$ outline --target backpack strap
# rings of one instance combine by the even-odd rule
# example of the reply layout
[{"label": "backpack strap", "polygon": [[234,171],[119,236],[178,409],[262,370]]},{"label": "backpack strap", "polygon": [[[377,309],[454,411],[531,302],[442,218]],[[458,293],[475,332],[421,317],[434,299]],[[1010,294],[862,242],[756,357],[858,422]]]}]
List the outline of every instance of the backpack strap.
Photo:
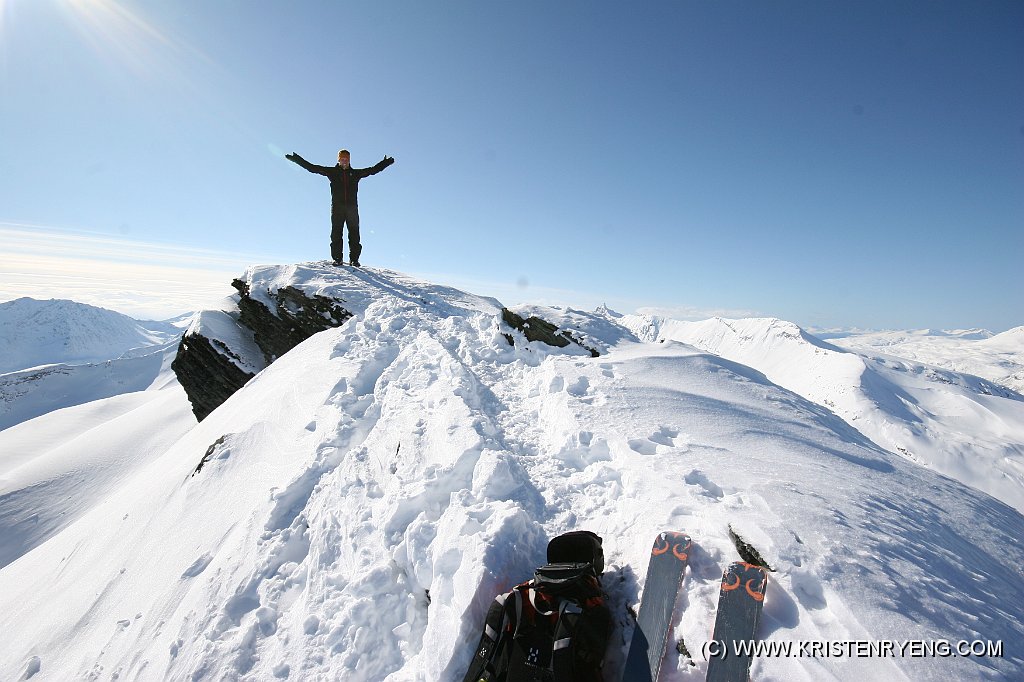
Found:
[{"label": "backpack strap", "polygon": [[555,680],[576,680],[575,661],[575,656],[573,652],[573,638],[576,631],[576,626],[583,610],[578,604],[568,599],[562,598],[558,618],[554,632],[551,668]]},{"label": "backpack strap", "polygon": [[488,611],[485,622],[484,631],[468,671],[462,682],[487,682],[494,679],[500,662],[509,655],[508,646],[509,638],[500,636],[510,626],[507,605],[508,597],[513,593],[504,593],[497,596]]},{"label": "backpack strap", "polygon": [[[554,608],[538,603],[537,596],[536,581],[532,581],[513,591],[512,595],[515,600],[515,632],[512,639],[519,634],[521,623],[534,621],[536,617],[551,618],[555,620],[547,669],[552,675],[551,679],[557,682],[572,682],[576,679],[573,649],[573,634],[576,628],[576,624],[583,611],[582,607],[571,599],[556,595],[551,595],[547,598],[553,603]],[[522,617],[524,609],[532,609],[531,617],[526,619]]]},{"label": "backpack strap", "polygon": [[559,608],[545,611],[537,604],[536,598],[537,590],[532,587],[526,588],[527,598],[535,611],[540,615],[548,617],[558,613],[560,619],[562,614],[567,608],[575,610],[569,612],[581,612],[582,610],[577,606],[571,602],[565,599],[560,599],[560,603]]}]

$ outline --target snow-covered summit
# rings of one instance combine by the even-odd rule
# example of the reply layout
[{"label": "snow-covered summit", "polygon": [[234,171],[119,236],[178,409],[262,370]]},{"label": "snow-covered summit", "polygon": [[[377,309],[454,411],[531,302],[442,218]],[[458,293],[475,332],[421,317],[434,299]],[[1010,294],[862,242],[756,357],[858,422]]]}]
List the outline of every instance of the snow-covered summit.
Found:
[{"label": "snow-covered summit", "polygon": [[156,388],[175,378],[168,370],[183,329],[184,319],[161,322],[139,321],[113,311],[67,300],[40,300],[23,298],[0,304],[0,431],[50,412],[126,393]]},{"label": "snow-covered summit", "polygon": [[544,339],[559,346],[570,345],[579,352],[599,354],[598,347],[606,347],[609,339],[617,340],[626,332],[621,327],[608,325],[603,315],[570,310],[544,309],[548,319],[536,318],[531,307],[519,307],[529,320],[503,308],[497,300],[420,280],[394,271],[338,267],[323,262],[293,265],[252,266],[232,284],[239,291],[217,309],[200,311],[192,320],[173,366],[179,380],[187,392],[197,418],[201,420],[262,369],[312,335],[343,324],[353,316],[363,314],[374,301],[389,297],[403,302],[402,315],[499,315],[532,340]]},{"label": "snow-covered summit", "polygon": [[997,334],[981,339],[983,342],[981,345],[1005,349],[1009,351],[1024,352],[1024,326],[1018,326]]},{"label": "snow-covered summit", "polygon": [[[498,306],[473,295],[424,289],[397,274],[371,269],[335,272],[311,264],[298,283],[328,277],[353,314],[339,326],[315,333],[266,367],[144,470],[73,524],[0,571],[0,623],[7,625],[0,669],[7,677],[41,679],[185,679],[458,680],[465,673],[489,600],[543,562],[545,539],[565,530],[587,528],[605,537],[607,591],[618,625],[608,658],[608,677],[616,679],[631,625],[627,610],[643,591],[650,541],[663,528],[686,530],[696,541],[672,636],[695,655],[694,668],[672,649],[663,680],[701,678],[722,568],[737,557],[728,529],[741,533],[773,566],[758,638],[780,641],[923,640],[991,640],[1005,643],[1002,657],[767,657],[754,661],[753,679],[1019,679],[1024,673],[1020,607],[1024,600],[1024,516],[991,497],[877,446],[835,414],[770,380],[764,371],[662,336],[644,341],[609,315],[560,311],[573,332],[604,343],[598,358],[578,348],[546,346],[503,324]],[[522,312],[552,322],[553,311]]]},{"label": "snow-covered summit", "polygon": [[167,344],[180,335],[182,330],[171,323],[136,320],[120,313],[90,305],[62,299],[40,300],[29,298],[21,298],[0,304],[0,374],[48,364],[77,364],[110,360],[136,348]]},{"label": "snow-covered summit", "polygon": [[450,287],[425,281],[393,270],[370,268],[335,267],[325,262],[287,265],[262,265],[249,267],[240,279],[247,285],[253,298],[272,309],[280,303],[273,294],[289,287],[302,290],[310,299],[318,296],[340,301],[351,311],[362,313],[376,300],[384,296],[391,296],[413,308],[435,309],[445,314],[480,312],[493,313],[501,309],[501,304],[493,298],[479,296]]}]

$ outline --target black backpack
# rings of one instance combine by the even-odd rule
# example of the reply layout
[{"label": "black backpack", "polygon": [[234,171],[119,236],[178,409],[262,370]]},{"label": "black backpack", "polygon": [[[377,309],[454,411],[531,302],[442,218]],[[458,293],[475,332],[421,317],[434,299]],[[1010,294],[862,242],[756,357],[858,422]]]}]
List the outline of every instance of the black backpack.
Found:
[{"label": "black backpack", "polygon": [[599,580],[604,566],[601,538],[588,531],[576,531],[554,538],[548,545],[548,563],[535,571],[534,578],[497,597],[488,612],[483,634],[464,682],[599,682],[602,678],[601,670],[612,627],[611,618]]}]

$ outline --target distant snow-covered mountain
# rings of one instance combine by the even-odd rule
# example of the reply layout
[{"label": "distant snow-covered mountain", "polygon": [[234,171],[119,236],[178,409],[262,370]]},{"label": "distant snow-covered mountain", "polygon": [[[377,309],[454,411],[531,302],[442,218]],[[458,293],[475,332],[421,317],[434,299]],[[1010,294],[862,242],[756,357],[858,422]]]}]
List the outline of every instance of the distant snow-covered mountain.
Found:
[{"label": "distant snow-covered mountain", "polygon": [[1005,386],[1019,393],[1024,393],[1024,325],[995,335],[986,330],[937,331],[933,330],[870,332],[844,334],[831,339],[832,343],[847,349],[874,356],[887,355],[924,363],[961,373],[972,374]]},{"label": "distant snow-covered mountain", "polygon": [[136,321],[117,312],[65,300],[42,301],[24,298],[0,304],[0,357],[6,369],[0,375],[0,568],[61,531],[104,499],[117,485],[141,470],[195,424],[185,395],[170,368],[180,336],[192,315],[165,322]]},{"label": "distant snow-covered mountain", "polygon": [[186,397],[170,368],[187,318],[162,323],[137,321],[116,312],[70,301],[21,299],[0,305],[0,331],[7,367],[29,365],[33,368],[0,373],[0,568],[53,536],[101,502],[116,486],[144,468],[195,424]]},{"label": "distant snow-covered mountain", "polygon": [[39,300],[28,297],[0,303],[0,374],[50,364],[78,364],[100,362],[117,358],[134,349],[166,344],[182,334],[183,329],[172,322],[139,321],[119,313],[90,305],[62,299]]},{"label": "distant snow-covered mountain", "polygon": [[[514,309],[523,327],[511,326],[499,303],[389,271],[306,265],[250,268],[244,287],[268,306],[303,304],[296,296],[333,296],[351,316],[276,357],[193,427],[181,419],[171,445],[151,441],[142,448],[147,465],[96,493],[88,472],[64,476],[94,491],[87,507],[67,508],[74,524],[44,514],[45,538],[34,530],[30,497],[35,485],[71,468],[76,452],[57,453],[8,477],[23,494],[17,558],[0,570],[0,674],[9,679],[230,679],[461,680],[491,599],[543,562],[546,539],[568,529],[589,528],[605,537],[606,587],[616,623],[605,672],[618,676],[633,623],[627,611],[643,593],[650,541],[662,529],[687,530],[695,543],[671,636],[695,656],[692,661],[671,646],[662,680],[700,679],[723,567],[738,557],[730,530],[749,541],[773,567],[757,638],[793,642],[1002,641],[1002,656],[767,657],[754,660],[752,679],[1022,679],[1020,603],[1024,603],[1024,515],[980,490],[935,472],[936,463],[897,453],[884,438],[889,430],[917,426],[924,443],[973,434],[985,448],[1000,437],[1018,438],[1019,396],[999,385],[914,361],[890,364],[825,343],[791,324],[775,320],[713,320],[695,328],[656,318],[536,307]],[[96,432],[77,432],[64,419],[53,428],[112,452],[161,422],[158,408]],[[580,340],[560,348],[529,338],[530,324]],[[980,480],[993,462],[964,451],[963,464]],[[217,325],[206,325],[224,353],[239,357]],[[53,487],[35,501],[57,501],[69,488]],[[5,431],[31,441],[30,422]]]},{"label": "distant snow-covered mountain", "polygon": [[808,330],[822,340],[835,340],[855,337],[864,340],[872,339],[878,344],[897,344],[907,341],[914,341],[924,339],[942,339],[958,341],[981,340],[990,338],[994,335],[991,331],[981,328],[948,330],[928,329],[889,331],[873,331],[854,329],[812,329]]},{"label": "distant snow-covered mountain", "polygon": [[[625,316],[624,321],[648,341],[678,340],[763,372],[771,381],[827,408],[882,447],[988,493],[1024,512],[1024,396],[1003,385],[976,376],[890,355],[863,354],[826,343],[792,323],[775,319],[714,319],[696,322]],[[990,343],[993,339],[960,342],[972,345]],[[1024,360],[1024,346],[1013,357]],[[935,360],[935,356],[922,350],[919,355]],[[962,334],[943,338],[963,338]]]},{"label": "distant snow-covered mountain", "polygon": [[137,350],[137,355],[96,363],[46,365],[32,369],[0,374],[0,431],[15,425],[56,410],[128,393],[160,388],[167,382],[176,382],[174,375],[169,370],[177,350],[177,341],[172,343],[149,347],[146,355]]},{"label": "distant snow-covered mountain", "polygon": [[192,315],[165,322],[139,321],[110,310],[66,300],[39,300],[24,298],[0,304],[0,431],[53,411],[127,393],[159,388],[176,380],[170,369],[178,341]]}]

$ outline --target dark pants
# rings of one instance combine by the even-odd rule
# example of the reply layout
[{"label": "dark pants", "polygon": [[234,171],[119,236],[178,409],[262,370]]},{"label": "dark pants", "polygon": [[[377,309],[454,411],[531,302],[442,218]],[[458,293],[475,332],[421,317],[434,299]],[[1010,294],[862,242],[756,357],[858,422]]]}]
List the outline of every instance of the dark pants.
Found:
[{"label": "dark pants", "polygon": [[332,209],[331,254],[334,261],[342,261],[344,252],[343,244],[344,226],[348,225],[348,241],[350,257],[350,261],[358,262],[361,251],[358,208],[356,205],[335,207]]}]

